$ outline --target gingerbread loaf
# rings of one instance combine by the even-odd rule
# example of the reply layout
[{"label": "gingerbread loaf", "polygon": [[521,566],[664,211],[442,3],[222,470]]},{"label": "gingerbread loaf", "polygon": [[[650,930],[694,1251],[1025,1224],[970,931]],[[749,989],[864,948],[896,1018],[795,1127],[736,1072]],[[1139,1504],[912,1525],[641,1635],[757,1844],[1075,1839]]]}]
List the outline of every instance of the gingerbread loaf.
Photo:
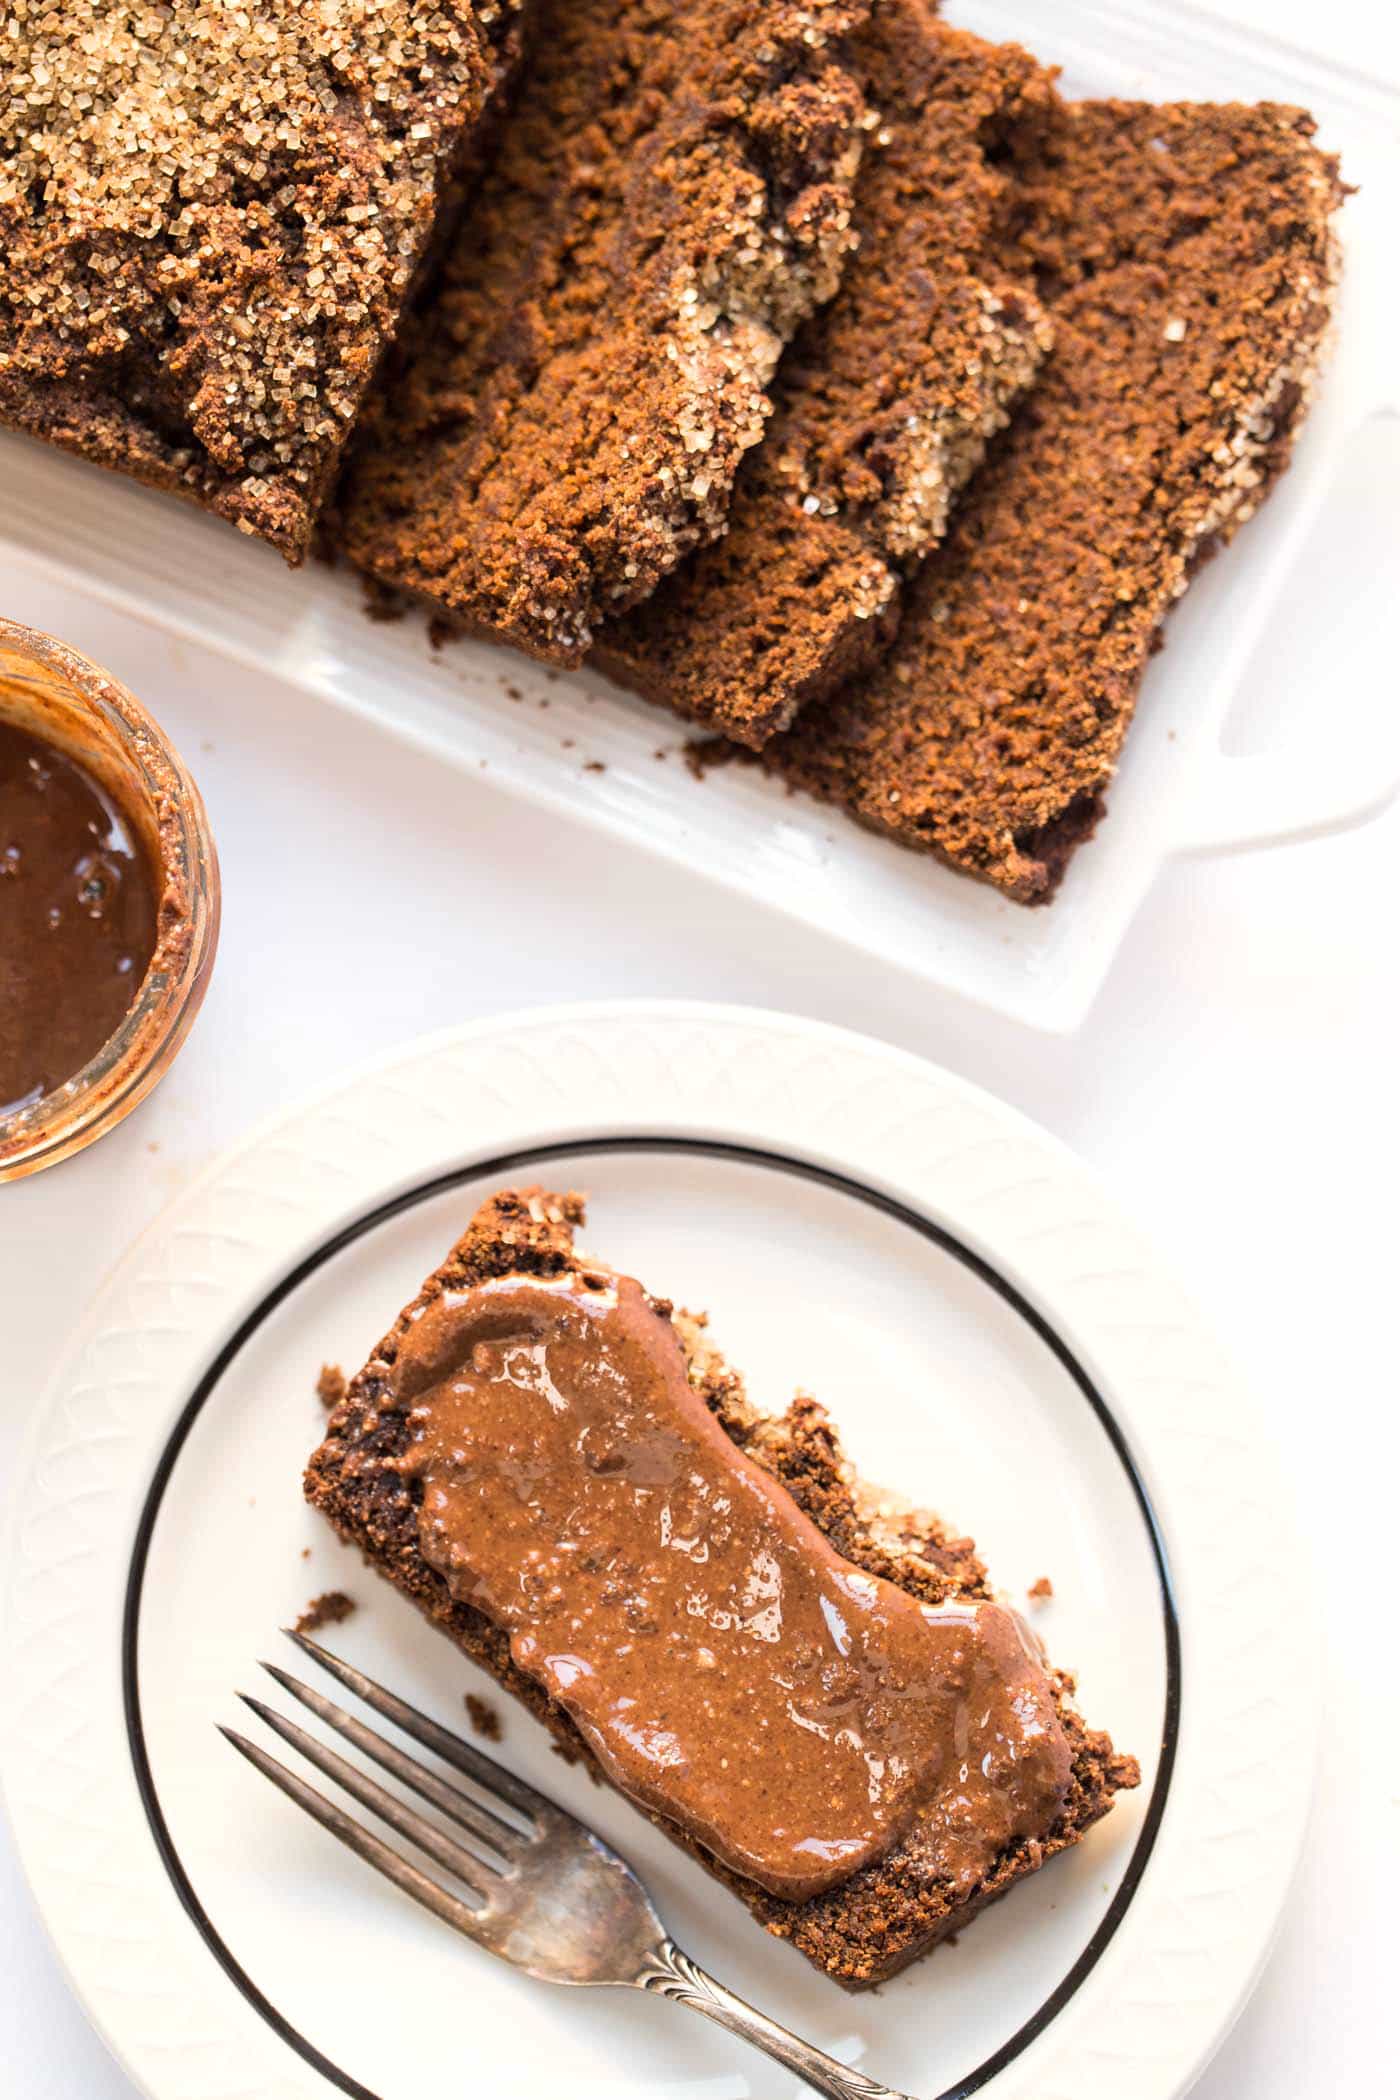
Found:
[{"label": "gingerbread loaf", "polygon": [[0,115],[0,421],[196,501],[298,560],[304,553],[361,402],[414,284],[459,162],[514,51],[519,0],[439,0],[425,9],[397,0],[356,0],[329,10],[275,0],[254,9],[226,0],[184,0],[180,7],[106,8],[91,0],[18,0],[7,9],[6,96]]},{"label": "gingerbread loaf", "polygon": [[1012,235],[1050,313],[1056,347],[906,598],[898,642],[880,667],[810,707],[763,754],[770,769],[900,843],[930,852],[1024,904],[1045,901],[1098,820],[1161,623],[1199,565],[1252,515],[1284,468],[1313,381],[1331,308],[1337,259],[1331,218],[1342,197],[1336,162],[1314,144],[1312,119],[1292,107],[1058,101],[1008,130],[1000,160],[1017,198]]},{"label": "gingerbread loaf", "polygon": [[849,69],[849,36],[867,11],[861,0],[540,0],[512,114],[441,273],[407,335],[405,358],[378,392],[355,446],[339,505],[338,540],[345,553],[373,582],[422,601],[446,627],[512,643],[556,663],[579,660],[604,616],[642,599],[687,550],[720,531],[740,457],[761,435],[777,355],[806,315],[833,291],[850,244],[851,187],[862,137],[863,105]]},{"label": "gingerbread loaf", "polygon": [[[458,1242],[349,1385],[306,1472],[306,1494],[350,1544],[550,1729],[564,1755],[603,1770],[567,1712],[512,1661],[508,1634],[469,1604],[456,1601],[420,1548],[417,1485],[402,1463],[411,1435],[406,1407],[394,1396],[393,1369],[403,1335],[445,1292],[460,1293],[499,1277],[552,1278],[592,1272],[573,1246],[584,1213],[581,1199],[528,1189],[500,1194],[483,1204]],[[652,1819],[738,1895],[767,1930],[790,1940],[813,1963],[850,1989],[878,1983],[921,1955],[1020,1879],[1075,1842],[1111,1805],[1115,1791],[1138,1784],[1137,1764],[1084,1724],[1072,1705],[1072,1681],[1058,1674],[1054,1696],[1071,1755],[1069,1786],[1055,1827],[1007,1848],[978,1886],[956,1899],[929,1869],[915,1825],[890,1851],[832,1889],[801,1902],[778,1898],[723,1866],[678,1826],[655,1814]],[[932,1603],[988,1598],[987,1577],[972,1544],[930,1516],[884,1502],[855,1480],[824,1411],[813,1400],[798,1399],[781,1418],[760,1415],[706,1336],[703,1321],[659,1304],[670,1314],[687,1358],[689,1379],[733,1441],[778,1479],[836,1549],[854,1564]]]},{"label": "gingerbread loaf", "polygon": [[859,244],[833,301],[806,323],[778,370],[773,420],[740,469],[725,536],[695,556],[634,611],[602,628],[593,659],[617,680],[740,743],[757,748],[789,724],[800,708],[876,662],[892,639],[904,580],[945,533],[952,505],[1051,344],[1030,262],[1005,235],[1014,195],[997,159],[1009,127],[1050,99],[1049,76],[1018,47],[991,45],[937,21],[932,0],[886,0],[854,44],[863,86],[878,118],[859,172],[855,220]]}]

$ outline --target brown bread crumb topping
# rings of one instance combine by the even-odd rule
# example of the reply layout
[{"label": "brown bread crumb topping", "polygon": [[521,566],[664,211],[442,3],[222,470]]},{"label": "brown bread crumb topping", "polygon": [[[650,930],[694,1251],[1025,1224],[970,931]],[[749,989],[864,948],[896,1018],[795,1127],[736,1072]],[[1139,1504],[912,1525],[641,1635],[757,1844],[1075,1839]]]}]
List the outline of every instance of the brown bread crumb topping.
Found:
[{"label": "brown bread crumb topping", "polygon": [[382,347],[398,319],[461,141],[479,115],[506,51],[518,0],[342,0],[335,7],[219,0],[109,7],[96,0],[12,0],[5,13],[6,93],[0,105],[0,419],[192,497],[298,558]]}]

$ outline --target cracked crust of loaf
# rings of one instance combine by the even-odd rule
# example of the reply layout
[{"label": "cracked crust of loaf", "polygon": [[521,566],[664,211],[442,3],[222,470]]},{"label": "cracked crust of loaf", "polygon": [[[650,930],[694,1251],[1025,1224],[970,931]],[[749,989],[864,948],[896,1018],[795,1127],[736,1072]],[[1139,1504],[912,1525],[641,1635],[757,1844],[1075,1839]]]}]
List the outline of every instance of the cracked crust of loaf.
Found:
[{"label": "cracked crust of loaf", "polygon": [[[573,1244],[585,1211],[581,1196],[532,1188],[500,1193],[479,1207],[463,1236],[353,1379],[306,1471],[305,1493],[351,1545],[550,1729],[563,1755],[605,1774],[564,1710],[512,1663],[507,1635],[471,1607],[456,1602],[419,1552],[415,1493],[391,1464],[408,1442],[407,1417],[385,1402],[399,1339],[419,1309],[442,1293],[506,1274],[557,1276],[591,1267]],[[1136,1762],[1116,1752],[1107,1736],[1087,1728],[1072,1705],[1072,1679],[1056,1673],[1057,1700],[1074,1759],[1069,1794],[1059,1822],[1043,1840],[1022,1840],[1007,1850],[968,1900],[956,1904],[921,1856],[917,1828],[889,1853],[827,1894],[799,1904],[779,1899],[729,1871],[662,1816],[650,1818],[738,1896],[760,1922],[844,1986],[858,1990],[887,1978],[935,1945],[1020,1878],[1072,1844],[1110,1807],[1115,1791],[1139,1783]],[[936,1518],[868,1490],[855,1478],[822,1407],[800,1396],[782,1417],[762,1416],[708,1336],[704,1318],[652,1299],[674,1321],[693,1384],[735,1442],[776,1476],[843,1556],[927,1600],[989,1596],[986,1574],[971,1540],[955,1535]]]},{"label": "cracked crust of loaf", "polygon": [[1035,294],[1032,268],[1005,237],[1011,185],[996,160],[1008,126],[1050,99],[1050,77],[1019,47],[993,45],[937,22],[931,0],[886,0],[853,45],[856,67],[873,114],[855,197],[858,244],[834,299],[805,325],[783,360],[774,389],[775,410],[762,441],[740,467],[726,531],[629,614],[602,629],[593,659],[620,682],[752,749],[790,724],[800,709],[877,662],[893,638],[904,579],[945,533],[952,505],[1051,345],[1051,329]]},{"label": "cracked crust of loaf", "polygon": [[834,290],[851,241],[851,196],[865,110],[847,64],[848,35],[868,10],[861,0],[540,0],[510,121],[438,277],[406,334],[407,356],[366,412],[337,507],[341,548],[366,575],[423,602],[453,630],[506,641],[553,662],[579,661],[602,617],[642,599],[687,551],[721,531],[739,458],[761,435],[777,356],[805,316]]},{"label": "cracked crust of loaf", "polygon": [[7,93],[0,111],[0,421],[195,501],[300,560],[363,396],[412,289],[459,156],[514,51],[519,0],[348,0],[333,8],[188,0],[175,7],[108,8],[92,0],[13,0],[7,11]]},{"label": "cracked crust of loaf", "polygon": [[1072,854],[1096,826],[1161,623],[1199,565],[1252,515],[1286,465],[1322,350],[1338,263],[1331,219],[1344,194],[1334,159],[1317,149],[1307,114],[1281,105],[1153,105],[1106,101],[1063,104],[1009,130],[1002,162],[1017,194],[1016,246],[1034,272],[1055,331],[1055,349],[906,598],[899,637],[884,663],[809,709],[762,756],[788,783],[841,806],[861,823],[1032,904],[1051,897]]}]

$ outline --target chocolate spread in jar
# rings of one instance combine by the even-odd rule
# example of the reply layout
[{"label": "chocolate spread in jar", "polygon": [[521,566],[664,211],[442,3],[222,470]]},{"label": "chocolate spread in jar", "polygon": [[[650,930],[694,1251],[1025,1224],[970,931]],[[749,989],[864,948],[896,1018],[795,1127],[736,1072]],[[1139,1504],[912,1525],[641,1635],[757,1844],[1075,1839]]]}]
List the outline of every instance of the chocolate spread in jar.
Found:
[{"label": "chocolate spread in jar", "polygon": [[409,1410],[411,1437],[400,1466],[421,1484],[420,1550],[453,1592],[509,1631],[512,1658],[565,1708],[619,1788],[681,1826],[728,1866],[782,1897],[803,1900],[844,1880],[912,1829],[933,1870],[965,1892],[1014,1838],[1045,1833],[1063,1806],[1071,1761],[1046,1674],[1027,1629],[996,1603],[927,1604],[842,1559],[784,1488],[733,1443],[691,1386],[676,1330],[633,1280],[592,1273],[548,1280],[511,1277],[430,1301],[401,1339],[392,1376],[393,1401]]},{"label": "chocolate spread in jar", "polygon": [[146,857],[117,807],[96,780],[60,750],[0,720],[0,1118],[39,1099],[75,1075],[112,1035],[131,1006],[156,946],[158,908],[156,889]]}]

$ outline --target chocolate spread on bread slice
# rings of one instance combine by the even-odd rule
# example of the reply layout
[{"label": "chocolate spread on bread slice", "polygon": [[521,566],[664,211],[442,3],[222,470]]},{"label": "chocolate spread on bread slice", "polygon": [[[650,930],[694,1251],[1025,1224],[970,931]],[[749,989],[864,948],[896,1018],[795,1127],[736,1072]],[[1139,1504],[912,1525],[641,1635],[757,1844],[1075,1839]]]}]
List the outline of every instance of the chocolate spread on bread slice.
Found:
[{"label": "chocolate spread on bread slice", "polygon": [[1050,345],[1050,329],[1035,293],[1032,265],[1005,236],[1013,192],[997,158],[1009,126],[1050,99],[1049,76],[1019,47],[995,46],[937,22],[931,0],[885,0],[853,47],[876,122],[863,157],[856,197],[857,246],[833,301],[808,321],[783,359],[774,388],[775,410],[762,441],[741,465],[725,535],[692,558],[639,607],[602,629],[593,659],[624,684],[754,749],[789,724],[800,708],[879,660],[894,633],[904,578],[942,537],[954,502]]},{"label": "chocolate spread on bread slice", "polygon": [[[349,1542],[554,1730],[559,1746],[623,1788],[772,1929],[846,1986],[866,1986],[906,1965],[1020,1877],[1078,1839],[1138,1770],[1078,1718],[1067,1679],[1049,1671],[991,1595],[972,1547],[928,1516],[881,1506],[852,1478],[821,1408],[800,1400],[781,1418],[759,1416],[697,1322],[575,1253],[581,1199],[528,1189],[491,1198],[352,1382],[307,1470],[306,1492]],[[804,1682],[791,1697],[804,1720],[820,1719],[823,1691],[846,1695],[858,1729],[902,1731],[899,1684],[921,1676],[937,1702],[975,1677],[994,1716],[980,1790],[957,1806],[927,1770],[875,1830],[862,1828],[849,1872],[801,1853],[804,1839],[850,1838],[872,1803],[845,1794],[843,1767],[823,1792],[820,1758],[790,1793],[770,1766],[762,1802],[745,1801],[741,1780],[759,1761],[743,1747],[755,1731],[796,1727],[771,1678],[802,1669],[804,1645],[829,1646],[836,1678],[849,1666],[827,1612],[844,1582],[874,1600],[875,1619],[844,1630],[865,1684]],[[721,1620],[763,1614],[752,1568],[766,1521],[776,1521],[784,1581],[806,1600],[763,1652],[772,1667],[754,1675],[751,1643]],[[714,1560],[662,1554],[644,1477],[689,1478],[693,1457],[710,1499],[694,1529]],[[588,1523],[540,1508],[567,1479],[590,1499]],[[749,1514],[731,1531],[714,1524],[714,1495],[746,1497]],[[1015,1735],[1002,1694],[1011,1682],[1036,1739]],[[689,1770],[668,1784],[661,1750],[667,1733]],[[724,1732],[735,1743],[734,1795],[727,1795]],[[628,1641],[654,1660],[629,1677]],[[879,1621],[881,1601],[904,1630],[892,1641]],[[574,1581],[569,1563],[582,1555],[598,1563]],[[549,1410],[536,1441],[524,1416]]]},{"label": "chocolate spread on bread slice", "polygon": [[847,66],[848,35],[868,11],[863,0],[539,0],[515,104],[442,270],[406,337],[406,359],[375,396],[342,489],[338,534],[347,556],[373,580],[421,599],[450,627],[509,642],[558,663],[579,660],[601,618],[644,597],[688,549],[721,530],[739,458],[760,437],[778,352],[817,302],[831,295],[850,244],[851,185],[859,157],[863,104]]},{"label": "chocolate spread on bread slice", "polygon": [[1016,1614],[989,1600],[925,1603],[840,1556],[782,1486],[727,1436],[694,1387],[669,1307],[653,1303],[635,1279],[594,1268],[553,1278],[508,1276],[439,1295],[401,1334],[386,1402],[408,1411],[410,1435],[398,1469],[419,1495],[419,1549],[456,1599],[474,1606],[509,1634],[512,1659],[570,1716],[614,1786],[678,1825],[736,1873],[794,1901],[824,1892],[883,1854],[916,1823],[941,1879],[954,1889],[974,1887],[1010,1842],[1043,1836],[1062,1811],[1071,1758],[1041,1655]]},{"label": "chocolate spread on bread slice", "polygon": [[1251,516],[1285,466],[1319,357],[1336,275],[1331,217],[1342,195],[1335,161],[1314,146],[1312,119],[1286,106],[1100,103],[1054,104],[1008,128],[1000,160],[1015,193],[1014,247],[1034,273],[1054,328],[1055,348],[906,597],[899,637],[884,663],[806,710],[763,754],[772,770],[897,841],[930,852],[1025,904],[1045,900],[1098,820],[1160,624],[1200,563]]}]

